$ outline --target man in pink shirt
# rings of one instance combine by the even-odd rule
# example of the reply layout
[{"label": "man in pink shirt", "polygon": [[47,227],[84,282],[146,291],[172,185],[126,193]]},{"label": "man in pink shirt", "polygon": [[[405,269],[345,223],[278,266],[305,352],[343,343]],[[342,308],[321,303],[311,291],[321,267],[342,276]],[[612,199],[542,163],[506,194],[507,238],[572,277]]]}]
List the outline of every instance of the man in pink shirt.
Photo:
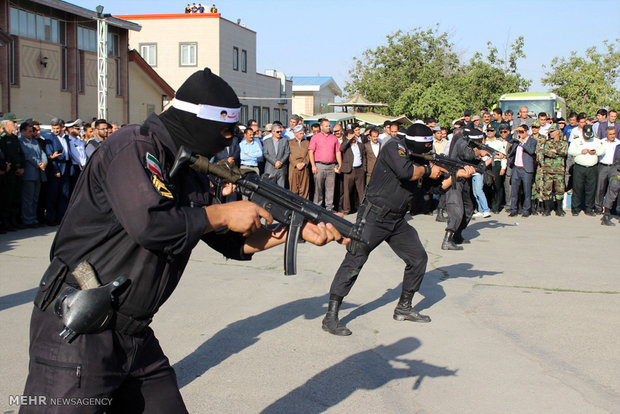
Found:
[{"label": "man in pink shirt", "polygon": [[316,134],[311,138],[308,150],[315,184],[314,203],[322,205],[324,201],[325,209],[334,210],[334,203],[335,177],[336,171],[339,171],[342,163],[342,155],[339,150],[340,145],[336,136],[330,133],[330,122],[324,118],[320,123],[320,132]]}]

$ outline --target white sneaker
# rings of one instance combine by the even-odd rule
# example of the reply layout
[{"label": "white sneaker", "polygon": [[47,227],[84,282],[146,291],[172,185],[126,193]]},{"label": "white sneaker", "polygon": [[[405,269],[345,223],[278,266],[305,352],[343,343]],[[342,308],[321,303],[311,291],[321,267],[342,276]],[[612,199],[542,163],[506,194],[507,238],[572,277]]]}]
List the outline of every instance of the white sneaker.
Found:
[{"label": "white sneaker", "polygon": [[486,212],[482,214],[482,217],[487,218],[491,217],[491,214],[488,212]]},{"label": "white sneaker", "polygon": [[484,213],[477,212],[471,217],[476,218],[485,216],[482,214]]}]

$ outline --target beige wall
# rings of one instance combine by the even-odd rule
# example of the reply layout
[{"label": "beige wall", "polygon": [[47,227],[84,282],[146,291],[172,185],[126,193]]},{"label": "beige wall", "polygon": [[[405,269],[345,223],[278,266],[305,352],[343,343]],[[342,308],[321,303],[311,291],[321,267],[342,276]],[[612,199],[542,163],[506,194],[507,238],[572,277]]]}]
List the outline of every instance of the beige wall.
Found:
[{"label": "beige wall", "polygon": [[[72,120],[71,107],[71,92],[61,90],[62,82],[61,49],[60,45],[24,38],[19,38],[19,85],[11,87],[11,110],[20,118],[34,118],[44,124],[48,123],[54,117],[59,117],[67,121]],[[97,116],[97,58],[95,53],[84,52],[84,84],[83,93],[78,93],[78,106],[77,117],[84,120]],[[117,87],[116,62],[112,59],[108,59],[108,119],[117,122],[123,122],[123,98],[116,95]],[[47,66],[43,67],[39,62],[42,56],[47,57]]]},{"label": "beige wall", "polygon": [[136,63],[130,61],[129,68],[130,90],[130,107],[129,112],[130,118],[129,123],[134,124],[142,124],[150,113],[149,109],[151,106],[156,114],[162,112],[162,92]]},{"label": "beige wall", "polygon": [[295,93],[292,100],[292,110],[295,114],[311,116],[314,115],[314,111],[313,107],[314,103],[314,96],[311,94],[305,94]]},{"label": "beige wall", "polygon": [[[220,57],[219,50],[216,46],[219,42],[219,19],[215,18],[191,19],[178,18],[180,19],[147,19],[143,20],[135,19],[135,22],[143,26],[140,32],[131,31],[129,35],[129,48],[140,52],[140,43],[157,43],[157,64],[153,67],[161,77],[175,90],[195,71],[208,67],[215,73],[219,75]],[[180,67],[180,42],[197,43],[197,65],[190,67]]]}]

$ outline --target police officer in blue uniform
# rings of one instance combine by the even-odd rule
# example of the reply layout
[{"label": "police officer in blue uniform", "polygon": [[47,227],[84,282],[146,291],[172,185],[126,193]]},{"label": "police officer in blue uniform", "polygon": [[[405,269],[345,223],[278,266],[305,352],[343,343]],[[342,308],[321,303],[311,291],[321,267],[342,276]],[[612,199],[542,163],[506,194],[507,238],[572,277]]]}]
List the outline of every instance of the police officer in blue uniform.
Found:
[{"label": "police officer in blue uniform", "polygon": [[[253,253],[283,243],[286,229],[271,232],[261,227],[261,217],[271,223],[272,217],[266,210],[248,201],[212,205],[209,182],[204,176],[186,166],[171,178],[170,171],[178,149],[183,144],[199,155],[210,158],[230,143],[241,105],[235,93],[225,81],[206,69],[195,73],[180,87],[170,109],[159,115],[151,114],[144,124],[126,126],[105,140],[93,154],[80,177],[66,215],[56,234],[50,254],[52,262],[44,275],[35,299],[30,331],[30,365],[24,395],[73,398],[96,398],[100,405],[48,406],[21,406],[21,412],[70,413],[130,412],[135,413],[187,413],[178,388],[175,374],[149,325],[154,315],[174,290],[197,243],[202,240],[229,258],[248,261]],[[331,225],[306,223],[302,230],[303,239],[319,245],[342,237]],[[101,289],[111,289],[116,297],[101,324],[89,321],[107,303],[90,300]],[[66,335],[66,302],[74,299],[86,312],[73,312],[72,326],[85,327],[79,336]],[[80,270],[85,261],[92,267],[92,272],[102,287],[80,290]],[[225,109],[229,115],[222,120],[220,114]],[[230,231],[223,233],[213,231],[224,227]],[[120,282],[118,276],[125,276],[129,281]]]},{"label": "police officer in blue uniform", "polygon": [[[406,262],[401,295],[393,316],[397,321],[430,322],[430,318],[415,311],[411,304],[414,293],[418,291],[426,269],[427,255],[415,229],[406,222],[405,216],[414,195],[421,187],[425,187],[421,181],[431,180],[435,182],[430,191],[438,194],[444,192],[452,184],[452,177],[438,179],[445,170],[435,165],[421,165],[413,162],[409,153],[426,153],[432,149],[433,136],[431,129],[422,124],[415,124],[406,130],[406,135],[392,139],[382,147],[366,191],[365,198],[358,211],[357,220],[365,223],[363,235],[370,243],[366,245],[354,241],[347,246],[347,253],[331,284],[328,310],[322,322],[323,330],[335,335],[343,336],[350,335],[351,331],[342,324],[338,318],[338,314],[343,298],[349,293],[369,255],[381,242],[386,241],[395,253]],[[475,171],[469,167],[465,170],[459,170],[457,177],[469,177]]]}]

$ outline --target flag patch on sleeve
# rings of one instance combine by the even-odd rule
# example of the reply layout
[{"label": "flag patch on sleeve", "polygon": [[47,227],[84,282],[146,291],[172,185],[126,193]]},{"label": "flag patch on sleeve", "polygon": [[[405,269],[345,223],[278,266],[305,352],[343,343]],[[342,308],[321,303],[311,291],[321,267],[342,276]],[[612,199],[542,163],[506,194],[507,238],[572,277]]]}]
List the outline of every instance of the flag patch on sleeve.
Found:
[{"label": "flag patch on sleeve", "polygon": [[157,158],[148,152],[146,154],[146,163],[147,169],[161,179],[163,179],[160,163]]}]

